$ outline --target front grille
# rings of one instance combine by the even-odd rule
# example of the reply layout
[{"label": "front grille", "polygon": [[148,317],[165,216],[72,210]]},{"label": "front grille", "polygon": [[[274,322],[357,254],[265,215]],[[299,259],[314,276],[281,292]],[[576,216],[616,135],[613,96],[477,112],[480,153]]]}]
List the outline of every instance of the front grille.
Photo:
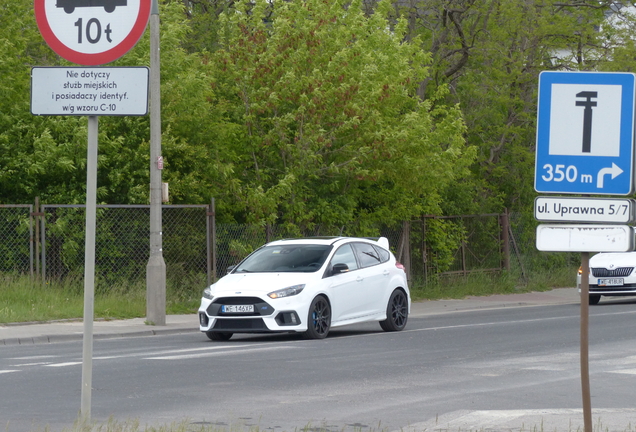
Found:
[{"label": "front grille", "polygon": [[219,330],[235,332],[247,331],[252,332],[264,331],[268,331],[268,329],[264,322],[262,318],[234,319],[226,319],[218,318],[213,328],[215,330]]},{"label": "front grille", "polygon": [[592,268],[592,273],[594,277],[625,277],[630,275],[635,267],[620,267],[615,269],[597,268]]},{"label": "front grille", "polygon": [[214,303],[241,305],[255,304],[256,303],[263,302],[263,300],[257,297],[242,297],[238,296],[236,297],[223,297],[214,299]]}]

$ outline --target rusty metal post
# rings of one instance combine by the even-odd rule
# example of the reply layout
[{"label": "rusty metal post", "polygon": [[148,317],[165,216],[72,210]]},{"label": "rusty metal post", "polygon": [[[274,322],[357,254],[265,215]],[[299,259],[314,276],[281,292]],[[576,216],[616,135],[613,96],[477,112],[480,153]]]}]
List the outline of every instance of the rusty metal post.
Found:
[{"label": "rusty metal post", "polygon": [[509,231],[510,227],[509,222],[509,214],[506,208],[504,212],[500,217],[501,240],[502,242],[502,266],[506,271],[510,271],[510,248]]}]

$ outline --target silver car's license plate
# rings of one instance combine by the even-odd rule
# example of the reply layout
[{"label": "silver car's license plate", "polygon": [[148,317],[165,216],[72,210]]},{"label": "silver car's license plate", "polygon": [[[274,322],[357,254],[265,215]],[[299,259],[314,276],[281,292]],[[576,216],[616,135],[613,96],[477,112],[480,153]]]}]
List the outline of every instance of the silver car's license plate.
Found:
[{"label": "silver car's license plate", "polygon": [[222,312],[225,313],[253,313],[254,311],[254,305],[223,305],[222,308]]},{"label": "silver car's license plate", "polygon": [[598,279],[598,286],[620,286],[624,285],[624,279],[622,278],[606,278],[604,279]]}]

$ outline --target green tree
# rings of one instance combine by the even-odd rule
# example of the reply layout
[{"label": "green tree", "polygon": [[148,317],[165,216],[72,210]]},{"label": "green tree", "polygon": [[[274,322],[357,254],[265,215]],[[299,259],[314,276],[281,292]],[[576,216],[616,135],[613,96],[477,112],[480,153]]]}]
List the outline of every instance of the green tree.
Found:
[{"label": "green tree", "polygon": [[[30,112],[30,71],[32,66],[76,66],[58,57],[44,42],[35,22],[32,4],[9,0],[0,7],[0,107],[0,203],[31,203],[38,195],[43,203],[81,203],[85,201],[87,126],[86,117],[58,116],[33,116]],[[210,68],[199,53],[187,53],[183,48],[189,33],[182,2],[169,1],[161,5],[163,153],[166,160],[164,180],[170,182],[171,198],[173,203],[195,203],[206,202],[221,189],[202,182],[215,180],[218,185],[225,184],[215,176],[223,172],[221,158],[212,158],[216,148],[215,141],[224,139],[223,117],[211,102],[212,90],[206,70]],[[148,202],[149,167],[149,121],[147,117],[100,117],[99,125],[98,202],[119,204]],[[109,66],[149,66],[149,36],[147,31],[137,45],[127,54]]]},{"label": "green tree", "polygon": [[277,222],[303,227],[319,224],[338,227],[357,219],[362,226],[379,221],[391,223],[439,209],[442,189],[457,179],[473,159],[474,151],[463,142],[464,126],[458,106],[445,104],[446,88],[442,85],[424,101],[417,97],[418,83],[427,78],[430,58],[417,44],[405,41],[407,26],[404,20],[390,21],[391,3],[379,2],[372,16],[366,17],[359,2],[309,0],[300,2],[283,2],[244,4],[221,14],[216,38],[220,48],[209,56],[216,66],[212,80],[217,97],[216,103],[227,107],[229,121],[239,126],[230,144],[233,154],[233,171],[236,181],[229,189],[244,207],[248,221]]},{"label": "green tree", "polygon": [[601,49],[602,41],[598,31],[614,2],[585,0],[574,2],[564,2],[557,0],[436,0],[428,1],[399,2],[398,13],[409,21],[409,37],[420,36],[422,49],[433,56],[430,77],[422,82],[419,93],[424,96],[436,91],[439,86],[449,86],[448,102],[459,103],[466,123],[466,138],[468,143],[478,149],[476,161],[471,167],[472,175],[460,184],[452,185],[446,190],[445,213],[452,214],[501,211],[503,206],[528,212],[536,194],[533,189],[535,136],[536,132],[536,95],[539,73],[543,70],[594,70],[610,51]]}]

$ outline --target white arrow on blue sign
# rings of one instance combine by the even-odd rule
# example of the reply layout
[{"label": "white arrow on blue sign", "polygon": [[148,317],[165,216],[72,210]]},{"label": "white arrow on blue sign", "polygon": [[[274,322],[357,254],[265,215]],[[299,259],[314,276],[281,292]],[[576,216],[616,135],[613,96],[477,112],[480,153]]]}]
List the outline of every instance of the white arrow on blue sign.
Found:
[{"label": "white arrow on blue sign", "polygon": [[556,72],[546,72],[540,74],[539,85],[535,178],[535,191],[545,193],[621,195],[630,195],[633,191],[635,73]]}]

